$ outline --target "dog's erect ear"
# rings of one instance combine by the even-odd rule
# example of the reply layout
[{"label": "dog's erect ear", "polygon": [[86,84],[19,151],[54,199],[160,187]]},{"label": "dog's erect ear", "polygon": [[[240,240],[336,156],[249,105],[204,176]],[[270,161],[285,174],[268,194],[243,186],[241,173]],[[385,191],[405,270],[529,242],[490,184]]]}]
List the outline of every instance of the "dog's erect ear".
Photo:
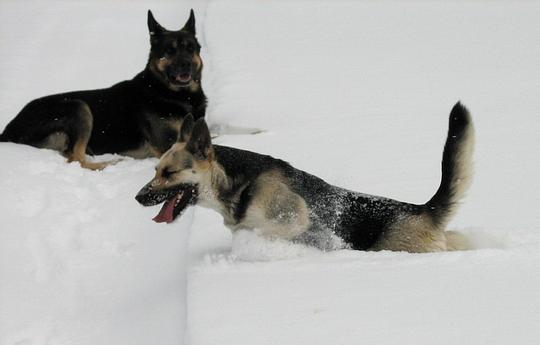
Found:
[{"label": "dog's erect ear", "polygon": [[181,30],[189,32],[194,35],[196,34],[195,21],[195,17],[193,9],[191,9],[189,19]]},{"label": "dog's erect ear", "polygon": [[165,31],[166,31],[155,19],[151,11],[152,10],[148,10],[148,15],[147,22],[150,35],[153,36],[158,35]]},{"label": "dog's erect ear", "polygon": [[189,113],[183,120],[182,125],[179,132],[178,139],[177,141],[180,143],[186,143],[189,139],[191,136],[194,126],[195,121],[191,113]]},{"label": "dog's erect ear", "polygon": [[206,123],[203,118],[201,118],[195,122],[191,135],[186,145],[186,149],[195,156],[196,159],[201,160],[213,160],[214,156],[214,153],[211,141],[211,137],[210,132]]}]

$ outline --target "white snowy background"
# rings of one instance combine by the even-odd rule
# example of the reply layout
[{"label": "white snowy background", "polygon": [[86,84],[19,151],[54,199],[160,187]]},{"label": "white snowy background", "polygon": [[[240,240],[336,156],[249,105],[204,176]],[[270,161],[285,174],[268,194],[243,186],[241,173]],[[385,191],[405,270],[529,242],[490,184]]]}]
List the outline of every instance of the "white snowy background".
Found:
[{"label": "white snowy background", "polygon": [[158,208],[141,208],[132,197],[153,174],[154,159],[124,161],[101,172],[86,171],[50,151],[6,143],[0,145],[0,345],[190,344],[194,345],[441,344],[538,344],[540,337],[540,160],[540,4],[536,2],[461,2],[209,1],[0,1],[0,129],[31,99],[48,94],[78,89],[101,88],[133,76],[145,66],[149,47],[145,13],[149,7],[165,28],[181,28],[191,7],[195,8],[205,67],[203,85],[209,98],[208,121],[215,126],[231,125],[264,129],[262,135],[221,135],[216,143],[272,154],[339,186],[416,203],[426,202],[437,188],[448,113],[458,99],[469,107],[476,125],[475,182],[451,226],[470,235],[479,249],[463,252],[424,254],[342,251],[327,253],[282,242],[267,242],[243,231],[233,238],[216,213],[194,207],[173,225],[154,224],[151,220]]}]

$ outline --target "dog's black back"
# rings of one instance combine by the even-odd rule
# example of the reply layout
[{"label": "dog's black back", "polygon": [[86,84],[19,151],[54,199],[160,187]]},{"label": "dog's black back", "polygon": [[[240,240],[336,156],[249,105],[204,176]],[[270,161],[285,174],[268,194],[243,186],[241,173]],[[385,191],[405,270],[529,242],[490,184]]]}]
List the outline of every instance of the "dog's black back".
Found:
[{"label": "dog's black back", "polygon": [[[13,121],[9,123],[1,136],[0,140],[58,149],[68,156],[73,155],[75,148],[84,146],[84,151],[94,154],[113,153],[121,153],[138,157],[159,156],[169,148],[176,140],[182,119],[190,112],[195,118],[205,117],[206,99],[201,84],[202,62],[199,55],[201,48],[195,36],[195,22],[193,10],[184,28],[178,31],[169,31],[160,26],[148,11],[148,25],[150,33],[151,48],[148,63],[145,69],[131,80],[121,82],[105,89],[71,92],[49,96],[34,100],[25,106]],[[59,133],[64,140],[60,145],[53,138]]]},{"label": "dog's black back", "polygon": [[389,225],[395,222],[397,217],[404,214],[415,215],[420,214],[425,211],[425,206],[407,203],[387,198],[359,193],[331,185],[320,178],[301,170],[295,168],[285,161],[266,155],[219,145],[213,145],[217,160],[235,185],[230,187],[231,197],[226,194],[220,193],[227,205],[240,188],[242,193],[233,206],[235,210],[234,214],[237,222],[240,223],[253,197],[256,193],[255,187],[252,183],[262,174],[269,171],[279,171],[286,180],[289,187],[304,199],[310,211],[311,227],[305,234],[301,241],[321,246],[319,242],[325,236],[319,236],[320,232],[330,230],[350,245],[352,249],[365,250],[372,247],[380,238]]}]

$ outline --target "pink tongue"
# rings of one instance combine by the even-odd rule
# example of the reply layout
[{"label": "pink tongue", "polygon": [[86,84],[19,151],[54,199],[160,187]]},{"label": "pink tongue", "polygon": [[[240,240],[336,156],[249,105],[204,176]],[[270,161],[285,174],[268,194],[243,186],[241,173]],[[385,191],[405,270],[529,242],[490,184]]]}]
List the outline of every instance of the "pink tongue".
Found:
[{"label": "pink tongue", "polygon": [[152,220],[158,223],[167,222],[165,223],[170,223],[174,220],[173,213],[175,206],[176,197],[175,197],[171,199],[165,202],[165,203],[158,214]]},{"label": "pink tongue", "polygon": [[177,75],[175,79],[178,81],[185,82],[189,81],[191,78],[192,77],[188,74],[184,75]]}]

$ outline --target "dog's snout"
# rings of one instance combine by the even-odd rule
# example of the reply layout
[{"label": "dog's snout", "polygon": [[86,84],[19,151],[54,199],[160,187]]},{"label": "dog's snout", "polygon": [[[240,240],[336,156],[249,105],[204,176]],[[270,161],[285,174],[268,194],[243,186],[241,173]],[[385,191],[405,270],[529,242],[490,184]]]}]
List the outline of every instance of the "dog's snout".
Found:
[{"label": "dog's snout", "polygon": [[192,64],[191,60],[183,60],[179,62],[179,65],[180,69],[184,70],[189,69],[191,68],[191,64]]},{"label": "dog's snout", "polygon": [[151,195],[152,189],[151,183],[150,183],[146,185],[136,194],[135,198],[139,203],[145,206],[149,203]]},{"label": "dog's snout", "polygon": [[135,198],[140,204],[144,204],[144,202],[147,196],[147,190],[146,192],[144,187],[143,189],[140,190],[135,197]]}]

